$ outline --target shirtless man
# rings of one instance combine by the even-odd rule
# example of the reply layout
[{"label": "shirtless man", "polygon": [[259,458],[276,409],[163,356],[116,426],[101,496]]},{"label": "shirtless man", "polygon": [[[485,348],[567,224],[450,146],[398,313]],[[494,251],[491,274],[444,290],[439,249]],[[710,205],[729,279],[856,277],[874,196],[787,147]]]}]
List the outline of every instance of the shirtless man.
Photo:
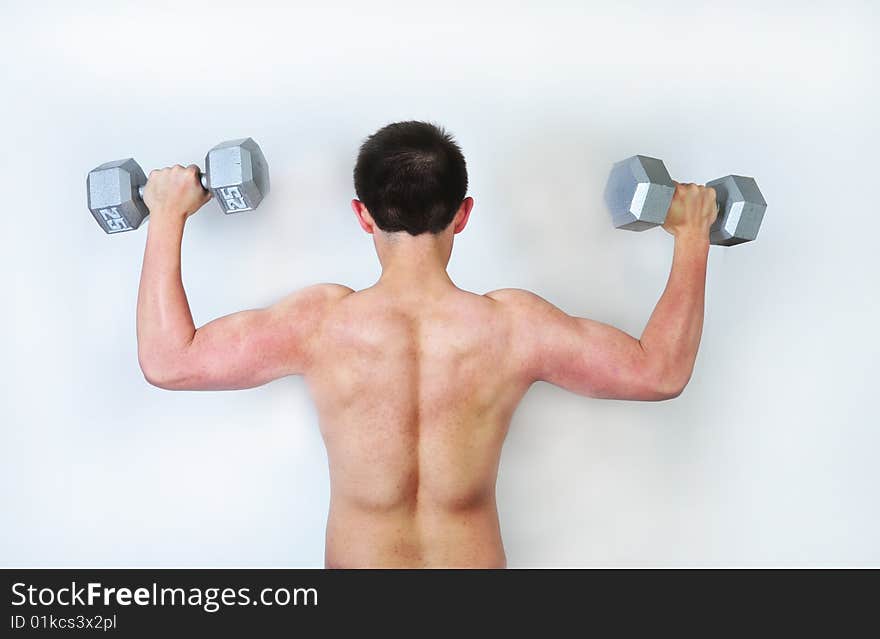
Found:
[{"label": "shirtless man", "polygon": [[446,272],[455,234],[464,230],[475,202],[467,194],[466,160],[452,137],[436,126],[418,121],[387,125],[363,142],[354,173],[357,198],[351,204],[361,228],[372,237],[383,271],[375,285],[357,292],[339,284],[319,284],[299,290],[269,308],[234,313],[195,328],[181,279],[180,252],[185,220],[210,198],[199,184],[197,168],[178,166],[151,172],[144,197],[151,213],[138,300],[137,325],[139,362],[147,381],[161,388],[179,390],[244,389],[288,375],[303,375],[316,406],[329,459],[331,494],[324,563],[329,567],[503,567],[506,563],[495,502],[495,484],[501,449],[514,410],[533,382],[545,381],[590,397],[656,401],[678,397],[691,375],[702,330],[709,229],[716,215],[714,190],[691,184],[678,184],[664,228],[674,236],[674,257],[667,286],[639,340],[606,324],[568,315],[532,292],[507,288],[480,295],[458,289]]}]

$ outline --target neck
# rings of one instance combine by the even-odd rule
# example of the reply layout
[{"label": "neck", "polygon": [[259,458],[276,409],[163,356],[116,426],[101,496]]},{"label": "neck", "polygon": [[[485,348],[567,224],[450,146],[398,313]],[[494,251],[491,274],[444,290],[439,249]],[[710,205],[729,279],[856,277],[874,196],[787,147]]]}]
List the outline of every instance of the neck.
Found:
[{"label": "neck", "polygon": [[442,233],[437,235],[425,233],[415,237],[403,232],[389,234],[380,232],[374,236],[374,241],[382,268],[382,274],[377,284],[415,291],[433,290],[454,285],[446,270],[451,253],[452,245],[452,234]]}]

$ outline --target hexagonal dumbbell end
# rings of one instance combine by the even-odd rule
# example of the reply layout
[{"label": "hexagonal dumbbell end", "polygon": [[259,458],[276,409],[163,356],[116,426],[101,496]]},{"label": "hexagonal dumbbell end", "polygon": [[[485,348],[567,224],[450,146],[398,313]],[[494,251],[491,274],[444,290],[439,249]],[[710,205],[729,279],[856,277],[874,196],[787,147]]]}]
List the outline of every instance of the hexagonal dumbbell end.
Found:
[{"label": "hexagonal dumbbell end", "polygon": [[635,231],[642,231],[664,223],[675,190],[675,186],[662,161],[658,159],[639,155],[635,155],[613,165],[605,190],[605,200],[610,212],[615,227]]},{"label": "hexagonal dumbbell end", "polygon": [[220,143],[208,152],[205,162],[209,188],[225,213],[229,214],[256,209],[269,191],[270,187],[267,162],[259,146],[252,138],[243,138]]},{"label": "hexagonal dumbbell end", "polygon": [[133,159],[129,158],[103,164],[90,171],[87,177],[87,188],[89,209],[103,230],[109,234],[137,229],[150,212],[138,193],[138,189],[146,183],[147,179],[143,170]]},{"label": "hexagonal dumbbell end", "polygon": [[710,231],[710,242],[716,245],[731,246],[751,241],[757,237],[767,204],[753,178],[735,175],[729,175],[706,184],[716,190],[719,211],[718,216]]}]

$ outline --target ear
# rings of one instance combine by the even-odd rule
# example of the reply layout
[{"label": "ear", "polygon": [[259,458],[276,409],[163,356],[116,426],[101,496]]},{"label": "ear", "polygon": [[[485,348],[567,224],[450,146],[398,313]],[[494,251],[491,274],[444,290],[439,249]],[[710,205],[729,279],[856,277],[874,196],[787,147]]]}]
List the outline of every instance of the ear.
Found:
[{"label": "ear", "polygon": [[362,229],[369,234],[374,234],[375,224],[364,203],[354,198],[351,202],[351,207],[355,214]]},{"label": "ear", "polygon": [[474,204],[474,201],[472,197],[466,197],[463,201],[457,212],[453,222],[454,226],[454,234],[458,234],[464,229],[468,222],[470,214]]}]

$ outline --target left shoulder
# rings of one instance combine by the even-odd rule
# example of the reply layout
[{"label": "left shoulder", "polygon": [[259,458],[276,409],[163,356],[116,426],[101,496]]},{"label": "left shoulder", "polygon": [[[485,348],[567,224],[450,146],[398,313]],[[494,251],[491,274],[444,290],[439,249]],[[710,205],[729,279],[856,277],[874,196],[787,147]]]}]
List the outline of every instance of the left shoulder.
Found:
[{"label": "left shoulder", "polygon": [[318,283],[300,289],[289,294],[276,305],[289,311],[292,307],[309,308],[315,310],[324,309],[353,293],[353,289],[347,286],[333,283]]}]

